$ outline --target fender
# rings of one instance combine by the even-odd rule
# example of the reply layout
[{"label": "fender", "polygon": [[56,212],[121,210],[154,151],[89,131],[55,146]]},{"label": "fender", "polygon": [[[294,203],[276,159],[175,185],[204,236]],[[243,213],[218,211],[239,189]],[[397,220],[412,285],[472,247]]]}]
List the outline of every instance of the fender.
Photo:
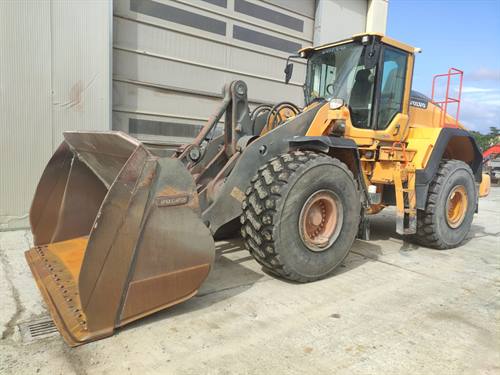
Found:
[{"label": "fender", "polygon": [[346,138],[335,137],[325,136],[295,136],[289,140],[290,148],[296,148],[314,150],[322,152],[328,152],[330,149],[335,148],[351,149],[354,150],[357,158],[359,161],[359,156],[358,149],[356,143],[352,139]]},{"label": "fender", "polygon": [[425,168],[416,171],[416,187],[415,185],[417,203],[416,204],[417,209],[425,209],[425,208],[429,186],[438,171],[439,165],[442,160],[448,146],[453,139],[457,137],[464,137],[469,141],[472,148],[473,154],[472,160],[466,160],[458,158],[458,160],[463,160],[470,166],[474,174],[476,182],[480,183],[482,178],[482,155],[474,138],[465,129],[451,128],[443,128],[440,133],[434,146],[430,157]]},{"label": "fender", "polygon": [[362,172],[357,144],[352,139],[346,138],[326,136],[295,136],[289,140],[290,149],[296,149],[317,151],[335,156],[335,150],[343,149],[346,150],[350,150],[353,157],[353,162],[348,165],[349,168],[353,173],[363,194],[363,203],[365,208],[369,206],[370,201],[368,192]]}]

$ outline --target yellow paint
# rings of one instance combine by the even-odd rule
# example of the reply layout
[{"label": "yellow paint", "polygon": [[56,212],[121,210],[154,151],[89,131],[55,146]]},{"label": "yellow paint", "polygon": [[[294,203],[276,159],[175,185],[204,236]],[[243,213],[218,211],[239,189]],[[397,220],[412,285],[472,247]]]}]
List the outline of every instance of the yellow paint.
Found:
[{"label": "yellow paint", "polygon": [[[394,167],[395,163],[391,161],[389,162],[383,161],[373,163],[371,176],[369,178],[370,183],[375,184],[379,183],[382,184],[390,184],[390,185],[394,184]],[[366,173],[367,169],[364,170]]]},{"label": "yellow paint", "polygon": [[399,220],[404,214],[404,206],[403,187],[402,182],[403,182],[401,165],[399,162],[392,166],[391,171],[393,174],[393,179],[395,187],[396,205],[397,215]]},{"label": "yellow paint", "polygon": [[410,217],[416,217],[417,212],[416,211],[416,194],[415,189],[416,175],[415,173],[416,171],[412,164],[411,164],[405,168],[407,184],[406,193],[407,193],[408,205],[407,213],[408,213]]},{"label": "yellow paint", "polygon": [[307,54],[309,51],[313,51],[325,49],[344,44],[350,43],[357,40],[361,40],[363,36],[376,36],[380,37],[382,42],[386,44],[390,45],[403,50],[412,54],[418,51],[418,48],[416,48],[396,40],[386,36],[384,34],[373,32],[363,33],[353,35],[351,38],[350,38],[335,42],[322,45],[315,47],[309,46],[301,49],[297,52],[301,53],[303,52]]},{"label": "yellow paint", "polygon": [[[424,109],[411,106],[410,109],[410,121],[409,123],[411,127],[426,127],[441,128],[442,118],[443,116],[441,108],[429,102],[428,107]],[[457,123],[455,119],[451,115],[447,114],[444,118],[444,123],[452,125],[462,129],[466,128],[459,122]],[[450,105],[449,110],[453,109]]]},{"label": "yellow paint", "polygon": [[379,156],[378,160],[383,161],[393,161],[408,162],[412,161],[416,153],[416,150],[403,150],[402,148],[388,147],[379,147]]},{"label": "yellow paint", "polygon": [[[380,34],[372,33],[355,35],[351,38],[317,47],[307,47],[301,50],[306,55],[311,51],[324,49],[352,42],[361,38],[365,35],[375,35],[380,36],[382,42],[408,52],[408,59],[406,75],[406,81],[401,112],[394,117],[386,129],[381,130],[357,128],[352,123],[349,110],[347,106],[332,110],[327,102],[317,113],[305,136],[316,136],[329,135],[338,122],[346,123],[344,137],[352,139],[357,145],[359,150],[364,180],[367,185],[373,184],[378,186],[376,191],[383,191],[383,185],[395,185],[396,197],[398,212],[403,218],[406,214],[415,219],[416,211],[415,182],[416,172],[426,167],[443,126],[458,127],[464,129],[463,125],[456,122],[454,118],[448,114],[443,115],[443,111],[440,107],[429,102],[426,109],[410,106],[410,93],[416,48],[410,46]],[[484,196],[489,191],[489,177],[484,177],[480,189],[480,196]],[[384,205],[373,205],[368,212],[375,213],[382,209]],[[455,107],[453,103],[448,109],[452,111]]]},{"label": "yellow paint", "polygon": [[423,169],[427,164],[429,158],[431,154],[431,151],[429,151],[429,147],[433,147],[436,142],[439,135],[441,131],[441,128],[410,128],[406,142],[407,140],[407,148],[412,150],[416,150],[416,152],[412,162],[416,169]]},{"label": "yellow paint", "polygon": [[335,110],[329,110],[327,116],[329,120],[345,120],[349,118],[350,114],[348,108],[345,106]]},{"label": "yellow paint", "polygon": [[485,197],[488,195],[489,195],[491,184],[491,180],[489,175],[483,173],[482,176],[482,180],[479,187],[479,197]]},{"label": "yellow paint", "polygon": [[332,111],[329,107],[329,103],[326,103],[320,108],[312,122],[311,125],[306,133],[306,136],[317,136],[326,135],[326,131],[329,126],[331,121],[328,116],[329,112]]}]

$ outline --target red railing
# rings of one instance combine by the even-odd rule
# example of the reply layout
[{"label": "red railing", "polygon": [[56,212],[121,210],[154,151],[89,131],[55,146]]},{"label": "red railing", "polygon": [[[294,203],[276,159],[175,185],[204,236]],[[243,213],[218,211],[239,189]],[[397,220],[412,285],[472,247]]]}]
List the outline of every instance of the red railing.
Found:
[{"label": "red railing", "polygon": [[[463,78],[463,71],[455,68],[449,68],[448,73],[435,75],[433,78],[432,91],[432,96],[431,100],[433,104],[438,105],[442,110],[440,116],[440,127],[458,127],[458,123],[460,108]],[[446,77],[446,92],[444,100],[439,101],[435,100],[436,90],[436,84],[437,80],[442,77]],[[450,97],[450,87],[452,76],[456,76],[459,75],[459,80],[458,97]],[[448,105],[456,102],[456,110],[454,122],[447,122]]]}]

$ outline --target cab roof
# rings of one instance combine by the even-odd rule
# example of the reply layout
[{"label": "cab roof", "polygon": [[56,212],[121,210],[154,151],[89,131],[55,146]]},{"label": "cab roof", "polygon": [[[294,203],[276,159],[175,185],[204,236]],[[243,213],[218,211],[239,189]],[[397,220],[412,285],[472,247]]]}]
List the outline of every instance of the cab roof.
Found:
[{"label": "cab roof", "polygon": [[380,38],[381,42],[390,45],[407,52],[412,53],[420,52],[420,49],[406,44],[386,36],[381,33],[369,32],[371,33],[362,33],[353,35],[351,38],[342,40],[335,42],[329,43],[314,47],[314,46],[305,47],[299,50],[299,53],[302,54],[302,52],[307,55],[309,51],[310,52],[325,49],[331,47],[348,43],[355,41],[361,40],[365,36],[375,36]]}]

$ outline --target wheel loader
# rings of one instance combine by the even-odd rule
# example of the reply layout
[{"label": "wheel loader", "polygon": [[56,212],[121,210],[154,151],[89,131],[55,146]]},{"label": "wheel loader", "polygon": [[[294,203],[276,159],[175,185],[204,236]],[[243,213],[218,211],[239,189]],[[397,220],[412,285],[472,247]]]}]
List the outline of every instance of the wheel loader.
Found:
[{"label": "wheel loader", "polygon": [[240,231],[247,249],[263,268],[278,277],[298,282],[309,282],[329,276],[344,260],[356,238],[369,239],[369,216],[389,206],[396,206],[396,232],[423,245],[441,250],[456,247],[465,239],[478,206],[478,197],[488,190],[489,179],[482,177],[481,153],[469,132],[445,110],[445,106],[411,90],[412,74],[417,49],[380,34],[361,34],[335,43],[303,49],[286,63],[286,82],[291,78],[294,58],[308,62],[304,90],[305,108],[286,102],[249,109],[246,83],[237,80],[225,85],[221,103],[191,144],[162,146],[146,144],[122,132],[64,132],[64,140],[47,165],[36,190],[29,215],[35,247],[26,252],[27,261],[55,323],[68,345],[75,346],[112,335],[116,328],[193,297],[209,273],[215,254],[215,239]]}]

